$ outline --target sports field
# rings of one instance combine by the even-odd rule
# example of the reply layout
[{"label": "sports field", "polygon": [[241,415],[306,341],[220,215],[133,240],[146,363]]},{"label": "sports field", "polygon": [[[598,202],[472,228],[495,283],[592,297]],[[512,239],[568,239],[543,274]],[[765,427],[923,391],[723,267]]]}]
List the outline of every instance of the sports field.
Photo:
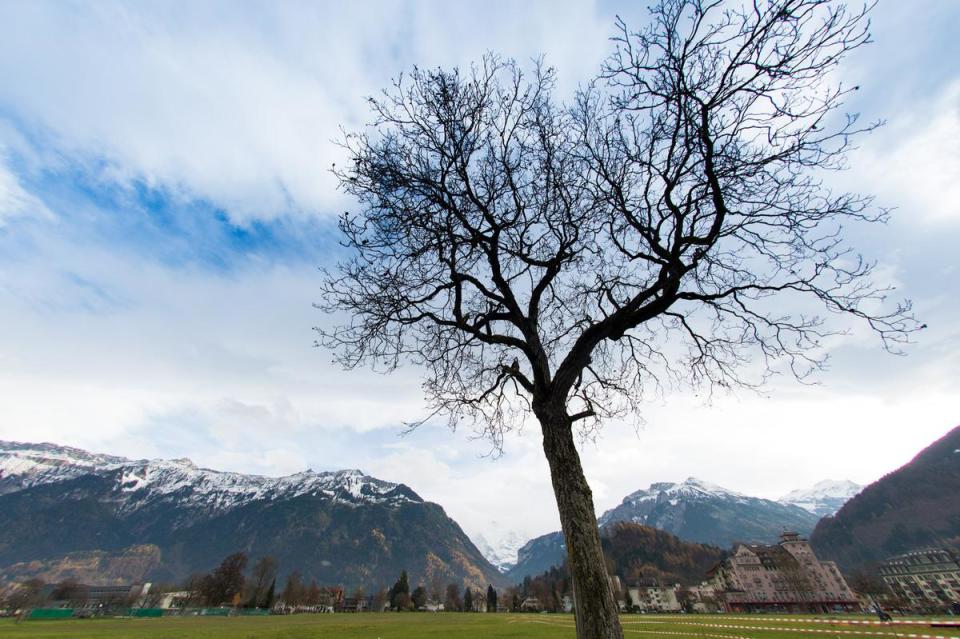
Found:
[{"label": "sports field", "polygon": [[[574,619],[568,615],[507,614],[365,614],[309,615],[258,617],[199,617],[147,619],[116,619],[15,622],[11,619],[0,619],[0,637],[90,639],[412,639],[418,638],[471,639],[489,638],[574,639]],[[879,624],[870,618],[757,615],[631,615],[622,617],[625,636],[664,639],[691,637],[706,639],[799,639],[804,636],[825,639],[930,639],[944,637],[960,637],[960,630],[931,627],[929,618],[912,623],[899,620],[892,624]]]}]

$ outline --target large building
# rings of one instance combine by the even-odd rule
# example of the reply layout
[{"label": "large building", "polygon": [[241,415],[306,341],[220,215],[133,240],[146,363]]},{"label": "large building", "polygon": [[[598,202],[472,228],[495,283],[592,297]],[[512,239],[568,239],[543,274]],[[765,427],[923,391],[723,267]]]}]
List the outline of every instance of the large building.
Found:
[{"label": "large building", "polygon": [[728,558],[713,568],[709,574],[718,602],[725,610],[742,612],[761,611],[825,612],[859,610],[859,601],[833,562],[819,560],[806,540],[799,537],[797,533],[785,532],[777,545],[737,544]]},{"label": "large building", "polygon": [[938,611],[948,609],[960,603],[960,557],[948,550],[931,548],[915,551],[889,558],[880,566],[880,576],[894,595],[909,607],[918,610]]},{"label": "large building", "polygon": [[653,581],[645,584],[641,583],[636,587],[628,589],[629,599],[635,609],[644,612],[678,612],[683,609],[677,595],[678,586],[662,586]]}]

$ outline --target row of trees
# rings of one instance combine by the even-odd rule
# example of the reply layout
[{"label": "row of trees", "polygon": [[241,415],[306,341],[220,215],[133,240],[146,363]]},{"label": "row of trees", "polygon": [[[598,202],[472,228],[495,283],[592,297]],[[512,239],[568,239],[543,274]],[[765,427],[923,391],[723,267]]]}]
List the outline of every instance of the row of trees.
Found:
[{"label": "row of trees", "polygon": [[271,556],[265,556],[258,559],[247,574],[249,559],[245,552],[236,552],[223,559],[219,566],[209,573],[195,575],[189,578],[183,588],[193,594],[188,604],[212,606],[229,605],[250,608],[272,608],[276,596],[277,560]]},{"label": "row of trees", "polygon": [[468,587],[464,588],[461,596],[460,587],[454,583],[448,584],[441,600],[440,588],[435,581],[431,586],[429,591],[423,584],[419,585],[411,591],[407,573],[404,569],[396,582],[385,594],[391,610],[400,611],[422,610],[432,604],[438,608],[442,602],[444,611],[453,612],[497,612],[498,594],[492,585],[488,585],[486,592],[473,590]]}]

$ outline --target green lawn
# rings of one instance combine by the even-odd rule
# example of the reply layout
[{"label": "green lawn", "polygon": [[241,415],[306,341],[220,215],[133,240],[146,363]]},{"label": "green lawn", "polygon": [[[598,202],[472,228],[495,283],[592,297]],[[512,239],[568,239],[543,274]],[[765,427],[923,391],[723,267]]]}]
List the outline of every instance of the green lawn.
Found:
[{"label": "green lawn", "polygon": [[[0,637],[88,639],[420,639],[530,638],[574,639],[573,619],[570,615],[500,614],[368,614],[302,615],[279,617],[198,617],[150,619],[117,619],[15,622],[11,619],[0,619]],[[907,639],[926,635],[960,637],[959,631],[930,628],[924,625],[865,626],[817,622],[815,617],[767,615],[747,616],[736,615],[630,615],[622,617],[625,636],[653,639],[678,639],[685,637],[704,639],[797,639],[815,637],[834,639]]]}]

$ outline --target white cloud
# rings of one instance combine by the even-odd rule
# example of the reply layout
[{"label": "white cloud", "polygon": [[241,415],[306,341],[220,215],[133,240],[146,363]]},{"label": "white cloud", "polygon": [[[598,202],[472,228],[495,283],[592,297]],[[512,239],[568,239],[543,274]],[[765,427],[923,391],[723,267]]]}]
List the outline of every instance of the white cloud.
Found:
[{"label": "white cloud", "polygon": [[53,215],[42,201],[37,197],[29,192],[22,186],[18,177],[6,164],[2,146],[0,146],[0,230],[13,218],[32,216],[49,219],[53,219]]},{"label": "white cloud", "polygon": [[853,178],[867,185],[869,191],[879,195],[879,204],[898,207],[897,218],[924,223],[960,223],[960,79],[945,87],[940,94],[926,100],[914,100],[909,106],[909,111],[899,113],[878,133],[865,141],[863,149],[853,155],[852,162],[856,169]]},{"label": "white cloud", "polygon": [[523,59],[546,52],[564,71],[568,89],[592,71],[602,57],[612,18],[598,17],[590,3],[461,5],[384,3],[351,5],[270,3],[245,5],[246,13],[231,3],[136,4],[104,3],[89,8],[55,3],[5,4],[0,13],[0,102],[62,149],[101,167],[106,177],[123,181],[139,179],[185,198],[206,198],[225,208],[234,220],[267,219],[286,213],[337,213],[341,202],[328,168],[341,154],[332,141],[340,137],[339,127],[355,128],[369,119],[362,99],[388,85],[390,79],[413,64],[428,66],[466,64],[490,48]]}]

